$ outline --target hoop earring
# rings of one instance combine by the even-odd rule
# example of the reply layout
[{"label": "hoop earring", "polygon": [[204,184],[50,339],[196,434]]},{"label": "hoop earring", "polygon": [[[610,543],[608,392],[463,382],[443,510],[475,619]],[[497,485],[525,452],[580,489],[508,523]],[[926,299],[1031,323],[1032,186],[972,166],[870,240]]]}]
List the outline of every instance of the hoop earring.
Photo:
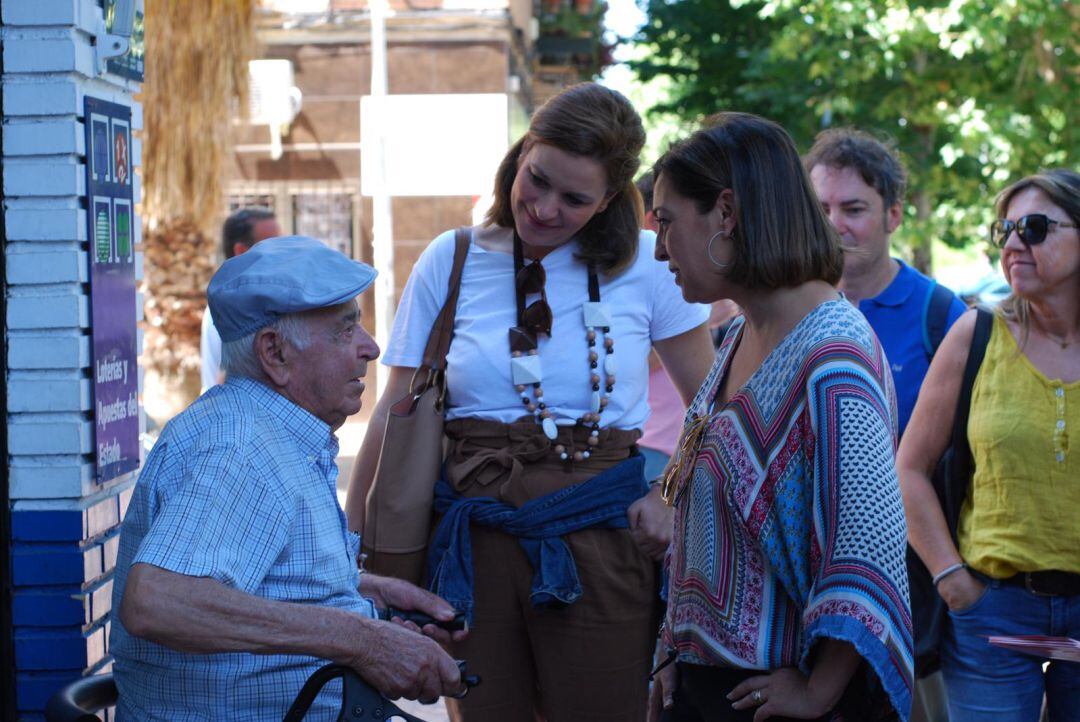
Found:
[{"label": "hoop earring", "polygon": [[730,236],[722,231],[718,231],[708,241],[706,250],[709,259],[717,268],[724,269],[731,265],[731,263],[723,263],[718,261],[713,257],[712,248],[712,244],[716,238],[721,236],[726,238]]}]

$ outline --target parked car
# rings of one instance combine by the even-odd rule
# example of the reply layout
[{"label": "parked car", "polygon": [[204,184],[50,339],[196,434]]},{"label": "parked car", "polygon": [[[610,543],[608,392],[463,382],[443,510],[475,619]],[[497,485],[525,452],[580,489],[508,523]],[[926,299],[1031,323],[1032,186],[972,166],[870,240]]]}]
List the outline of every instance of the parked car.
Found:
[{"label": "parked car", "polygon": [[974,283],[958,291],[958,295],[969,305],[979,304],[990,307],[995,306],[1008,296],[1011,290],[1003,275],[998,273],[985,276]]}]

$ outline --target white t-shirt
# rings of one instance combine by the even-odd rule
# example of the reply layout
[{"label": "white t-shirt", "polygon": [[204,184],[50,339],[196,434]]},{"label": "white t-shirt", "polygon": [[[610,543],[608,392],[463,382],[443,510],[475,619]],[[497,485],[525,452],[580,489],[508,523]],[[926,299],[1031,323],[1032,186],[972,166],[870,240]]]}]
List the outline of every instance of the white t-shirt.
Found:
[{"label": "white t-shirt", "polygon": [[222,342],[219,333],[214,325],[210,311],[208,307],[204,311],[201,329],[201,392],[204,393],[210,388],[218,383],[220,371]]},{"label": "white t-shirt", "polygon": [[[478,418],[509,423],[528,413],[512,383],[508,329],[517,324],[513,257],[511,253],[485,250],[472,242],[464,266],[453,337],[447,361],[448,400],[447,419]],[[666,265],[653,259],[655,234],[644,230],[634,264],[613,279],[599,274],[601,299],[613,315],[610,330],[617,365],[615,388],[601,417],[601,426],[623,429],[642,428],[647,417],[648,357],[652,342],[676,336],[707,322],[709,307],[685,302]],[[539,339],[544,401],[559,423],[576,420],[589,410],[592,391],[582,304],[588,301],[588,277],[585,265],[574,257],[579,244],[574,240],[550,252],[542,261],[547,276],[546,295],[554,317],[552,336]],[[381,361],[388,366],[419,367],[430,331],[447,294],[455,246],[455,233],[449,230],[436,238],[419,257],[402,295],[388,345]],[[597,347],[602,382],[604,352],[598,331]]]}]

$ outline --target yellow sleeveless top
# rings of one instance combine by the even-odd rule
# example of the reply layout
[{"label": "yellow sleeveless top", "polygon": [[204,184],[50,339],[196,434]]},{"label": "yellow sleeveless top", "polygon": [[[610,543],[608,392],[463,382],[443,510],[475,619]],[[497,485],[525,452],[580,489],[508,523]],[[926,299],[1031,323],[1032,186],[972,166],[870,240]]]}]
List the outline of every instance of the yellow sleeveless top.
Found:
[{"label": "yellow sleeveless top", "polygon": [[958,537],[961,557],[973,568],[993,578],[1005,578],[1020,572],[1055,570],[1080,573],[1080,380],[1067,384],[1046,378],[1021,352],[1005,321],[996,314],[991,336],[973,388],[968,433],[975,466],[974,476],[959,517]]}]

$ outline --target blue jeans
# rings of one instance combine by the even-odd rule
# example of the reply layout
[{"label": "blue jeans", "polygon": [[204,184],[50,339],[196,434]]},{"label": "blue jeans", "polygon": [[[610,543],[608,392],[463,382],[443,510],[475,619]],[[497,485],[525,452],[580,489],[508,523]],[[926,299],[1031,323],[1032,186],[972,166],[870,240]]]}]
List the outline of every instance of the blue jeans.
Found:
[{"label": "blue jeans", "polygon": [[984,593],[970,606],[958,612],[950,612],[941,651],[941,665],[946,685],[951,722],[1037,722],[1045,692],[1050,722],[1080,722],[1080,663],[1051,661],[1044,674],[1043,664],[1048,660],[989,645],[986,637],[1002,635],[1047,635],[1080,638],[1080,595],[1068,597],[1038,596],[1017,585],[982,578],[987,587]]},{"label": "blue jeans", "polygon": [[661,451],[645,447],[639,446],[638,448],[641,455],[645,458],[644,477],[648,482],[661,475],[664,471],[671,456]]}]

